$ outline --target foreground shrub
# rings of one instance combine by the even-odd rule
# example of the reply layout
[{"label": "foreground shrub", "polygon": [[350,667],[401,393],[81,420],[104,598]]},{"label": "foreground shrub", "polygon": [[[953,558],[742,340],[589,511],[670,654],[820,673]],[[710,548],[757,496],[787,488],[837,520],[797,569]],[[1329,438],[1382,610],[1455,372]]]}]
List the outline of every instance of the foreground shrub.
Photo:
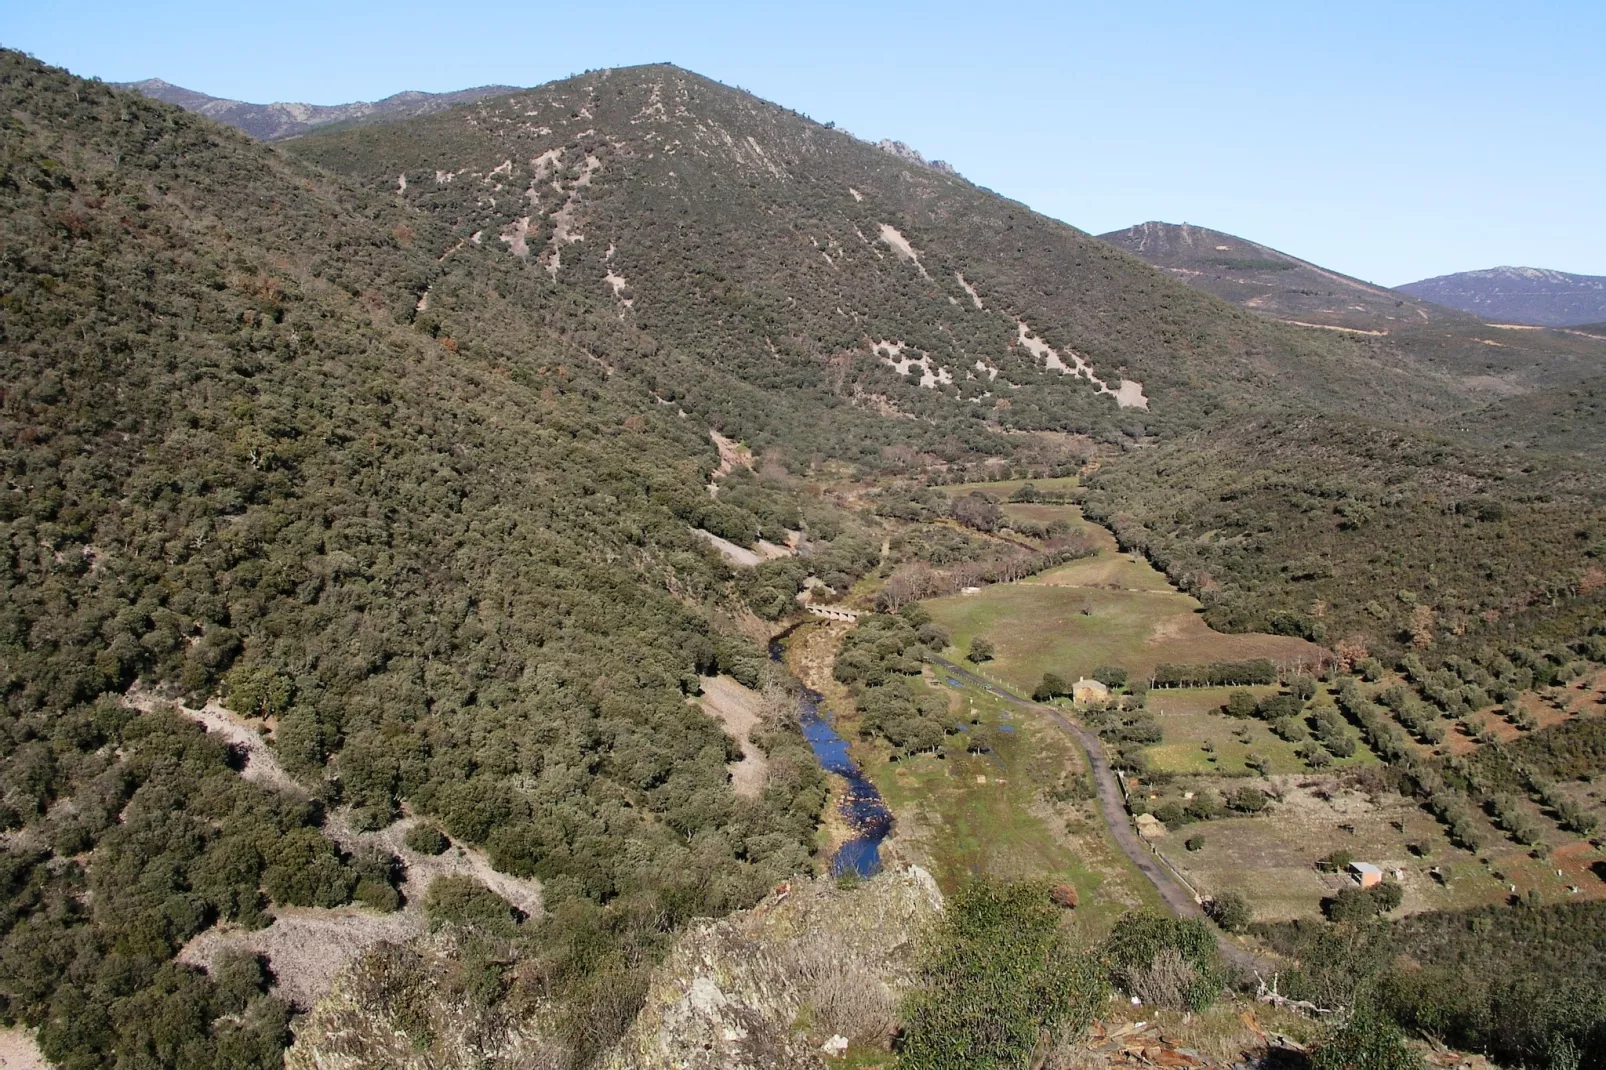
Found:
[{"label": "foreground shrub", "polygon": [[519,919],[516,910],[508,901],[472,877],[452,875],[437,878],[430,886],[425,897],[425,908],[433,926],[452,924],[492,934],[505,935],[515,932]]},{"label": "foreground shrub", "polygon": [[1106,993],[1097,964],[1070,948],[1059,928],[1059,914],[1043,888],[1027,883],[1007,883],[980,878],[953,896],[926,952],[922,984],[905,1005],[905,1031],[898,1066],[907,1070],[1027,1067],[1040,1044],[1064,1039],[1085,1029]]},{"label": "foreground shrub", "polygon": [[1217,896],[1210,904],[1208,910],[1209,916],[1223,929],[1230,932],[1237,932],[1247,928],[1253,919],[1252,909],[1246,897],[1238,892],[1230,891]]},{"label": "foreground shrub", "polygon": [[445,852],[450,845],[448,838],[434,825],[422,822],[410,828],[405,835],[403,842],[408,849],[424,855],[437,856]]},{"label": "foreground shrub", "polygon": [[1404,1035],[1393,1021],[1368,1009],[1356,1010],[1344,1024],[1331,1032],[1311,1053],[1312,1070],[1420,1070],[1423,1064],[1420,1058],[1406,1046]]},{"label": "foreground shrub", "polygon": [[1223,987],[1223,969],[1214,931],[1203,919],[1175,919],[1151,913],[1131,912],[1119,919],[1100,951],[1110,979],[1124,991],[1152,1005],[1199,1011],[1213,1003]]}]

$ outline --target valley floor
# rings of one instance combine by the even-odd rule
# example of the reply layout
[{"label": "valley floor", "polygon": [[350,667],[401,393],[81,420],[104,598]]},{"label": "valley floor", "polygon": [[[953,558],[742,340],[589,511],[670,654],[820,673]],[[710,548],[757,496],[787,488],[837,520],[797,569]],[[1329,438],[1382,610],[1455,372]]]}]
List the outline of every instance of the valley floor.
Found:
[{"label": "valley floor", "polygon": [[[1353,754],[1312,765],[1299,745],[1274,734],[1266,720],[1227,718],[1222,708],[1233,688],[1174,688],[1149,691],[1147,710],[1164,735],[1142,748],[1145,772],[1128,776],[1134,814],[1208,794],[1223,798],[1249,786],[1272,800],[1263,814],[1225,814],[1139,839],[1120,798],[1094,800],[1084,744],[1103,760],[1106,746],[1065,701],[1046,706],[1023,700],[1047,671],[1071,681],[1113,664],[1140,678],[1164,662],[1191,664],[1271,658],[1285,677],[1316,670],[1328,653],[1312,643],[1283,636],[1218,633],[1203,623],[1200,606],[1141,558],[1119,552],[1109,532],[1084,520],[1074,504],[1003,503],[1006,519],[1065,524],[1097,541],[1097,553],[1025,579],[923,602],[949,638],[949,647],[926,667],[923,686],[947,693],[950,709],[968,722],[965,753],[898,755],[882,741],[856,741],[854,755],[894,809],[898,821],[888,856],[928,866],[946,889],[977,872],[1072,883],[1083,896],[1078,921],[1092,933],[1129,907],[1167,905],[1175,912],[1194,912],[1196,900],[1235,891],[1246,896],[1258,921],[1320,917],[1322,902],[1353,883],[1345,873],[1321,873],[1317,861],[1338,851],[1375,864],[1403,885],[1403,912],[1462,909],[1523,897],[1549,903],[1606,897],[1602,848],[1551,826],[1552,851],[1534,851],[1510,841],[1481,813],[1475,814],[1486,846],[1478,853],[1459,848],[1420,803],[1391,789],[1378,756],[1358,737]],[[831,678],[830,661],[846,627],[808,626],[800,675],[825,693],[850,737],[856,720],[848,691]],[[1576,683],[1561,701],[1524,698],[1539,725],[1606,714],[1606,673]],[[941,488],[953,497],[982,490],[1002,502],[1022,486],[1017,481]],[[977,636],[994,643],[994,658],[978,666],[961,658]],[[1467,754],[1478,744],[1455,731],[1438,753]],[[1584,806],[1602,810],[1602,791],[1581,784],[1573,793]],[[853,604],[868,609],[876,595],[874,584],[854,591]],[[1332,706],[1335,694],[1323,685],[1310,708]],[[1492,733],[1514,740],[1518,730],[1495,718]],[[1250,687],[1257,700],[1277,694],[1277,687]],[[1061,494],[1075,482],[1038,483]]]}]

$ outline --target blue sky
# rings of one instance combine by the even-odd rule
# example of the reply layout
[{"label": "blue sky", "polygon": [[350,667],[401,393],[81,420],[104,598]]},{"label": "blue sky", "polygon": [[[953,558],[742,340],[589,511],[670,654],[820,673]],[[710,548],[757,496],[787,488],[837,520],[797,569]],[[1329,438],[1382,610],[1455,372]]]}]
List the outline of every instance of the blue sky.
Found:
[{"label": "blue sky", "polygon": [[1149,219],[1207,224],[1385,285],[1507,262],[1606,276],[1606,1],[1311,3],[1292,2],[924,3],[539,3],[483,0],[225,4],[195,0],[0,0],[0,42],[87,76],[122,81],[154,76],[222,97],[331,103],[376,98],[404,89],[444,90],[489,83],[532,85],[592,68],[667,60],[873,139],[892,136],[951,163],[972,180],[1096,234]]}]

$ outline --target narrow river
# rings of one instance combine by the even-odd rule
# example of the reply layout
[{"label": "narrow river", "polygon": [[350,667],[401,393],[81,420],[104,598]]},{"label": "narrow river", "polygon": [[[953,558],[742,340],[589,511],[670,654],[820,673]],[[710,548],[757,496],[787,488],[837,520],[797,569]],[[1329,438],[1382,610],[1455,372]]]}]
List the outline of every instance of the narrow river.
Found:
[{"label": "narrow river", "polygon": [[[865,776],[850,756],[848,743],[834,730],[832,712],[823,708],[824,695],[803,685],[799,693],[798,708],[801,728],[817,760],[826,772],[842,778],[846,789],[840,801],[840,811],[854,835],[839,847],[831,859],[830,870],[833,875],[855,874],[861,877],[873,876],[881,868],[880,846],[893,829],[893,816],[878,790]],[[783,653],[782,635],[771,641],[769,651],[772,660],[781,662]]]}]

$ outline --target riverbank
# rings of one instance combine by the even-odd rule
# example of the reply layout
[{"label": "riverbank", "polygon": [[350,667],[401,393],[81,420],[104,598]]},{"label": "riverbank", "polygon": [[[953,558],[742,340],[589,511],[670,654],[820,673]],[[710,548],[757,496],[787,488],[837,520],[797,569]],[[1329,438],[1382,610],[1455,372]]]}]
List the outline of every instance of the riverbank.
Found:
[{"label": "riverbank", "polygon": [[[893,815],[874,783],[863,775],[850,745],[852,716],[839,734],[837,709],[852,709],[850,697],[832,675],[835,653],[849,625],[809,622],[790,626],[771,640],[771,657],[781,662],[803,683],[798,697],[798,723],[818,763],[830,776],[831,783],[817,839],[830,874],[870,877],[881,869],[881,847],[895,827]],[[840,707],[832,706],[831,694],[836,694]]]}]

